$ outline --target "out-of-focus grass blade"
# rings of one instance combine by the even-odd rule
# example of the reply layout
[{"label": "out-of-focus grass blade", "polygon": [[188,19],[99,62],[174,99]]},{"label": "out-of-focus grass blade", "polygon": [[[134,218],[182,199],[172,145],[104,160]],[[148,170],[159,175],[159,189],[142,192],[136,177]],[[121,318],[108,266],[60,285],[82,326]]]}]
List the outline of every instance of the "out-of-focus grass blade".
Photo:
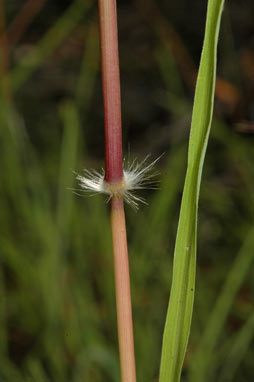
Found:
[{"label": "out-of-focus grass blade", "polygon": [[83,1],[81,0],[75,0],[70,6],[59,20],[55,24],[46,34],[41,40],[21,61],[13,70],[11,75],[12,79],[12,84],[13,90],[18,90],[29,77],[39,66],[54,50],[69,34],[82,18],[85,12],[90,8],[92,1],[90,0]]},{"label": "out-of-focus grass blade", "polygon": [[204,42],[197,81],[193,111],[189,146],[188,161],[188,165],[183,195],[175,247],[173,277],[169,304],[164,332],[161,361],[160,374],[160,382],[175,382],[180,380],[181,371],[189,335],[193,307],[195,278],[196,256],[196,239],[197,211],[201,176],[204,158],[208,140],[212,118],[216,72],[216,63],[218,35],[224,0],[209,0],[208,7]]},{"label": "out-of-focus grass blade", "polygon": [[4,283],[4,279],[2,269],[2,262],[1,260],[0,279],[0,299],[1,303],[0,316],[0,365],[3,361],[3,359],[7,354],[7,330],[6,303],[6,299],[7,301]]},{"label": "out-of-focus grass blade", "polygon": [[242,284],[253,260],[254,234],[254,229],[252,228],[249,232],[239,253],[234,262],[212,312],[209,318],[205,331],[198,348],[192,360],[191,367],[190,381],[199,382],[206,380],[206,374],[209,363],[212,359],[213,352],[218,338],[221,332],[227,316],[235,296]]},{"label": "out-of-focus grass blade", "polygon": [[95,81],[99,66],[99,38],[97,29],[97,25],[93,22],[90,26],[87,33],[86,42],[86,48],[84,52],[81,64],[80,72],[77,80],[76,91],[76,101],[77,105],[82,111],[83,115],[86,115],[92,96],[95,86]]},{"label": "out-of-focus grass blade", "polygon": [[72,187],[74,180],[74,174],[71,170],[75,168],[78,148],[79,126],[79,118],[76,106],[72,101],[66,101],[61,106],[60,113],[64,123],[64,131],[61,152],[60,168],[58,186],[58,203],[57,220],[59,232],[64,238],[67,233],[69,224],[71,217],[73,195],[68,188]]},{"label": "out-of-focus grass blade", "polygon": [[250,344],[253,340],[254,334],[254,316],[253,311],[250,316],[244,325],[240,330],[235,336],[232,346],[225,359],[219,381],[226,382],[233,381],[234,376],[246,353]]},{"label": "out-of-focus grass blade", "polygon": [[26,378],[26,382],[35,382],[33,381],[42,382],[48,382],[50,381],[45,372],[41,363],[38,359],[34,358],[29,358],[26,363],[26,368],[28,369]]},{"label": "out-of-focus grass blade", "polygon": [[24,381],[23,377],[21,373],[18,369],[14,364],[10,362],[10,360],[6,357],[2,363],[1,362],[0,378],[1,382],[10,382],[8,381],[15,382],[22,382]]}]

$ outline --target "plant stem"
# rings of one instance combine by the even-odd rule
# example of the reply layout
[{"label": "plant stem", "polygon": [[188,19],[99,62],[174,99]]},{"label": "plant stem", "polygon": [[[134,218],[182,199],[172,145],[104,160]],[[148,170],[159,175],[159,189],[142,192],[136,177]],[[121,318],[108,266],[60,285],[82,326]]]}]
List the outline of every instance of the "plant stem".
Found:
[{"label": "plant stem", "polygon": [[105,181],[111,183],[119,181],[123,177],[122,162],[122,142],[121,119],[121,107],[120,84],[119,62],[118,49],[117,21],[116,6],[116,0],[99,0],[99,13],[100,35],[101,58],[102,66],[102,79],[103,91],[104,109],[105,131]]},{"label": "plant stem", "polygon": [[132,314],[130,284],[129,273],[128,253],[125,220],[125,216],[122,198],[113,197],[111,201],[111,222],[114,262],[115,278],[116,298],[118,329],[119,350],[120,352],[121,378],[121,382],[135,382],[136,380],[134,346],[133,333]]},{"label": "plant stem", "polygon": [[[121,110],[120,79],[118,47],[117,21],[116,4],[116,0],[98,0],[99,6],[100,42],[101,52],[102,80],[104,107],[105,133],[105,181],[108,185],[116,190],[123,180],[122,157],[122,143]],[[118,331],[119,351],[120,355],[121,377],[121,382],[135,382],[136,378],[132,315],[130,284],[127,242],[125,218],[123,199],[120,194],[117,196],[113,196],[111,200],[111,223],[115,278],[116,300]]]}]

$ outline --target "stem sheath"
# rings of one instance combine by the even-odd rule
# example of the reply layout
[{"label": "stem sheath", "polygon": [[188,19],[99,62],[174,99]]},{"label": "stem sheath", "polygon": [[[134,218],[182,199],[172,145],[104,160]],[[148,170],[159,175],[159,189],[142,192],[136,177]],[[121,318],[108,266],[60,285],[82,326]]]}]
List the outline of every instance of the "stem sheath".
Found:
[{"label": "stem sheath", "polygon": [[120,83],[118,44],[117,19],[116,4],[116,0],[98,0],[99,6],[100,41],[101,55],[102,78],[104,109],[105,131],[105,182],[112,183],[119,181],[123,177],[122,162],[122,142],[121,119],[121,106]]},{"label": "stem sheath", "polygon": [[130,288],[129,269],[128,254],[126,232],[124,207],[122,198],[113,197],[111,201],[111,222],[115,276],[116,300],[117,310],[118,332],[119,349],[120,353],[121,377],[121,382],[136,382],[135,360],[134,351],[133,328],[132,319],[131,296]]}]

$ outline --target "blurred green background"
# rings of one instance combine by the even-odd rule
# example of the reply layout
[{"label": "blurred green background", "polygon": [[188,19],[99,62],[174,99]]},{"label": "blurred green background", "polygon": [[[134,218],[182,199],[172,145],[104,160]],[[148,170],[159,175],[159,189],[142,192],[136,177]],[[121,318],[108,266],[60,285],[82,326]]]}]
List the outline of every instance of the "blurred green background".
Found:
[{"label": "blurred green background", "polygon": [[[115,302],[108,206],[103,196],[79,197],[69,189],[78,189],[74,171],[82,174],[83,168],[100,169],[103,165],[103,112],[100,77],[97,13],[97,2],[90,0],[57,1],[37,0],[0,0],[0,92],[0,147],[1,157],[0,186],[1,209],[0,214],[0,382],[107,382],[120,380],[116,327]],[[187,146],[196,74],[202,45],[207,1],[117,0],[118,10],[124,149],[126,157],[143,159],[150,152],[152,160],[165,152],[158,165],[160,186],[157,190],[143,192],[149,204],[136,212],[126,206],[130,261],[138,382],[158,381],[161,344],[172,274],[172,258],[187,158]],[[254,157],[253,92],[254,64],[252,12],[252,0],[226,2],[220,36],[218,70],[214,118],[201,187],[198,232],[197,286],[191,335],[185,361],[182,381],[199,382],[250,381],[254,378],[253,309],[254,287],[253,255],[254,251]]]}]

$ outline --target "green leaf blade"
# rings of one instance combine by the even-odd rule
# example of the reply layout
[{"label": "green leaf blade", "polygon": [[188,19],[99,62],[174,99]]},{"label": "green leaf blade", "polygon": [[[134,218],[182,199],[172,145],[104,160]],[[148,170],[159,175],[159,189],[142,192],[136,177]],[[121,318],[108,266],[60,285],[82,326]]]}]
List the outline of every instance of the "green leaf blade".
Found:
[{"label": "green leaf blade", "polygon": [[203,165],[211,124],[213,110],[216,70],[217,45],[219,29],[224,0],[209,0],[208,4],[206,28],[204,41],[196,87],[189,144],[188,164],[181,207],[176,240],[174,256],[173,276],[170,297],[170,301],[167,314],[164,332],[160,371],[160,382],[175,382],[180,380],[181,371],[188,340],[191,322],[194,298],[194,293],[196,262],[196,246],[197,214],[200,184]]}]

